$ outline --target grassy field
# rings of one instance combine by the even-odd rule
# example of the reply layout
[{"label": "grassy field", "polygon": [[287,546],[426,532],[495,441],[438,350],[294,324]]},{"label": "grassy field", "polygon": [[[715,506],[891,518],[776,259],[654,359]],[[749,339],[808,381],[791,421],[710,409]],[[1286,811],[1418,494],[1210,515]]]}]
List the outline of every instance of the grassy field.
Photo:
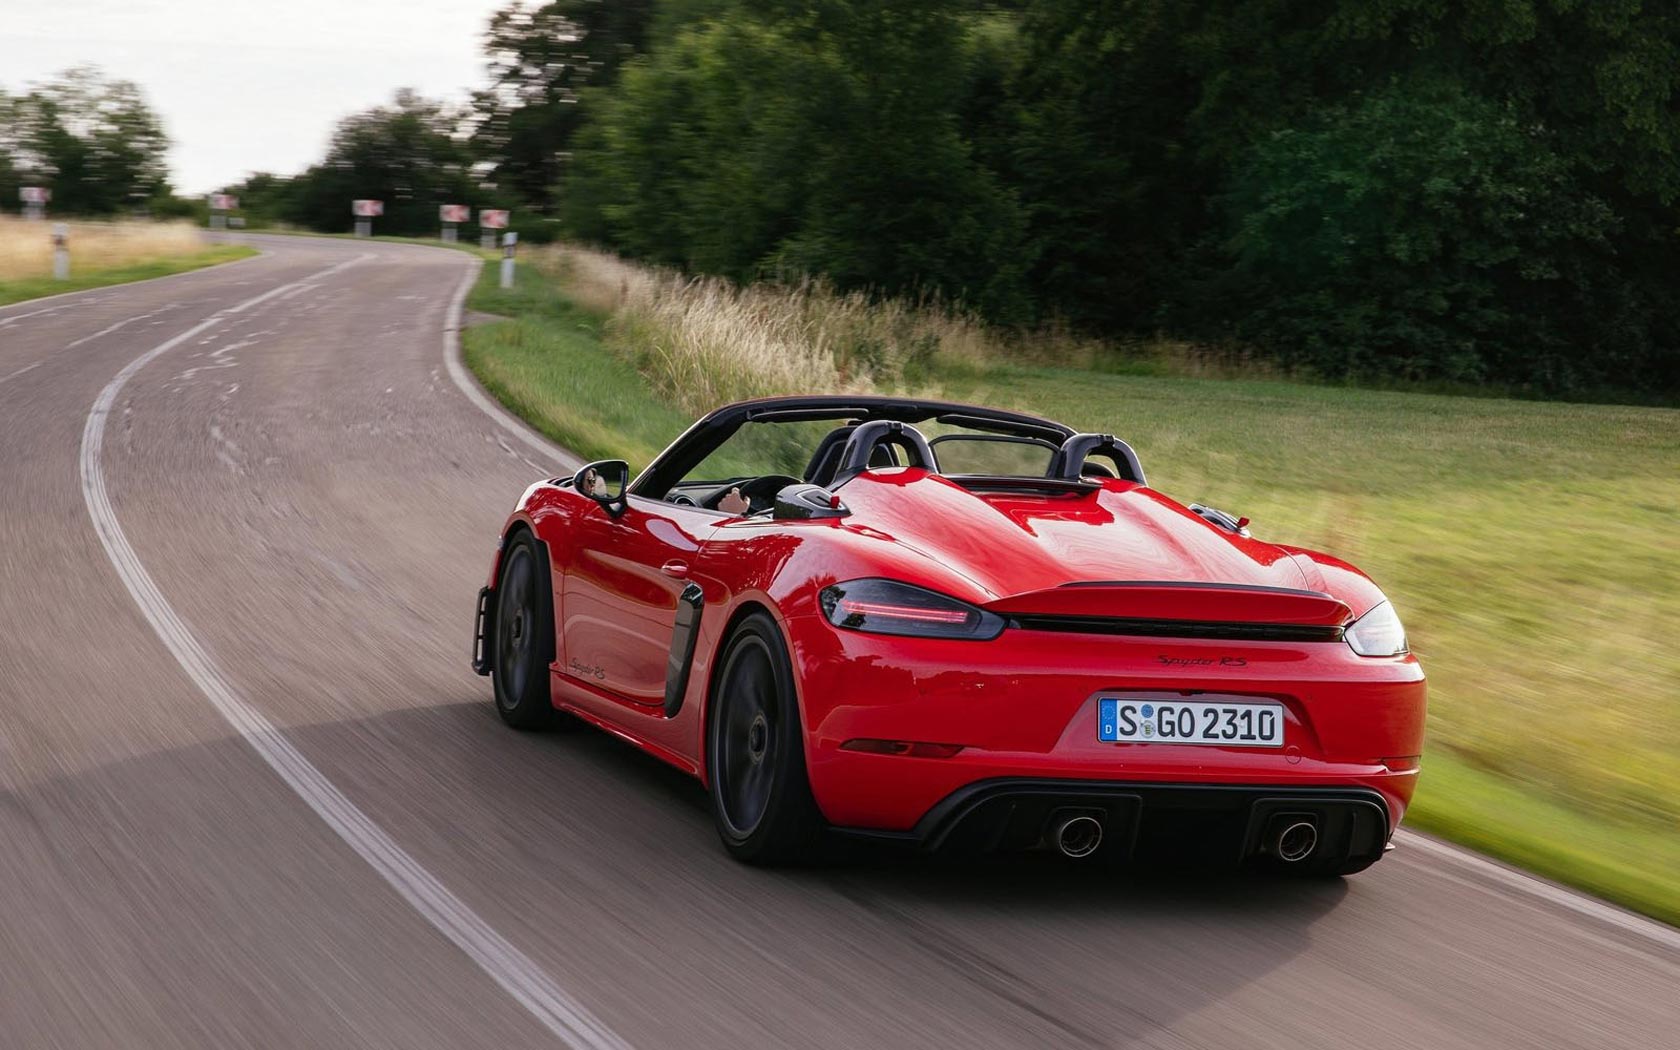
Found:
[{"label": "grassy field", "polygon": [[52,277],[52,224],[0,217],[0,305],[46,296],[169,275],[255,254],[255,249],[237,245],[213,245],[205,242],[196,229],[188,225],[134,222],[69,224],[68,242],[71,252],[71,278],[60,281]]},{"label": "grassy field", "polygon": [[1117,356],[1072,339],[990,335],[949,311],[898,305],[873,313],[819,288],[741,292],[645,272],[581,252],[540,255],[510,294],[482,282],[470,305],[511,318],[467,333],[467,361],[492,391],[550,435],[589,456],[618,455],[642,465],[703,408],[726,398],[778,391],[905,388],[1037,411],[1084,429],[1122,433],[1138,450],[1155,488],[1250,516],[1258,536],[1327,550],[1365,567],[1394,600],[1431,678],[1431,722],[1424,778],[1410,823],[1680,924],[1680,650],[1667,643],[1680,632],[1680,410],[1594,406],[1357,390],[1268,380],[1199,377],[1205,363],[1156,352]]}]

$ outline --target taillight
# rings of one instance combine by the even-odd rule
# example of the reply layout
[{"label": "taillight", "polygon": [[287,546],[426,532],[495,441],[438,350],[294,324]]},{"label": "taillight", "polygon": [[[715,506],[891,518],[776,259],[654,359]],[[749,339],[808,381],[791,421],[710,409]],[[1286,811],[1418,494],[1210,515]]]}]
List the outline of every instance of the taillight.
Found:
[{"label": "taillight", "polygon": [[909,584],[885,579],[861,579],[829,586],[820,593],[822,609],[828,620],[837,627],[881,634],[971,640],[989,640],[1001,633],[1007,622],[1003,617],[942,594]]}]

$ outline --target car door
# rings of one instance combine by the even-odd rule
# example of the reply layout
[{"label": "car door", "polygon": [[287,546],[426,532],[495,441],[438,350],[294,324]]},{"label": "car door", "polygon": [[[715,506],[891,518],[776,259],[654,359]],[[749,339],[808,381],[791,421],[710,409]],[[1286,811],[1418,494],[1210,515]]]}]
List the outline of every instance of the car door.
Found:
[{"label": "car door", "polygon": [[577,524],[575,553],[562,580],[559,616],[563,647],[563,673],[639,706],[658,707],[664,703],[666,670],[681,593],[695,578],[700,545],[724,518],[716,512],[628,496],[623,514],[613,517],[604,510],[584,516]]}]

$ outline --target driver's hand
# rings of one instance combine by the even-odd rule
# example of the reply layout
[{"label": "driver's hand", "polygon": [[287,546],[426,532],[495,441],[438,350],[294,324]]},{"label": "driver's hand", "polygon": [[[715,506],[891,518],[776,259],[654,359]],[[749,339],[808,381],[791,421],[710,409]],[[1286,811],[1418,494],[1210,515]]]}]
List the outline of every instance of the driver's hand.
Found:
[{"label": "driver's hand", "polygon": [[718,502],[718,510],[734,515],[742,515],[747,513],[751,507],[750,501],[743,496],[738,486],[733,488]]}]

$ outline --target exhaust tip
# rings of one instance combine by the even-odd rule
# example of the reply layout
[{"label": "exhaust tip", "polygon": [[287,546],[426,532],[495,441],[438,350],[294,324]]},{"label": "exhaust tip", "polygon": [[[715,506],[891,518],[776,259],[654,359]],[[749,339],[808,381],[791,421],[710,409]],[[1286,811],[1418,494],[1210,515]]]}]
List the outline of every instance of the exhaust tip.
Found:
[{"label": "exhaust tip", "polygon": [[1095,853],[1103,839],[1103,827],[1100,821],[1090,815],[1074,815],[1065,817],[1055,824],[1052,834],[1052,840],[1063,855],[1070,858],[1083,858]]},{"label": "exhaust tip", "polygon": [[1296,863],[1307,859],[1317,847],[1319,835],[1316,825],[1312,821],[1298,820],[1285,825],[1277,834],[1273,843],[1273,852],[1281,860],[1288,863]]}]

